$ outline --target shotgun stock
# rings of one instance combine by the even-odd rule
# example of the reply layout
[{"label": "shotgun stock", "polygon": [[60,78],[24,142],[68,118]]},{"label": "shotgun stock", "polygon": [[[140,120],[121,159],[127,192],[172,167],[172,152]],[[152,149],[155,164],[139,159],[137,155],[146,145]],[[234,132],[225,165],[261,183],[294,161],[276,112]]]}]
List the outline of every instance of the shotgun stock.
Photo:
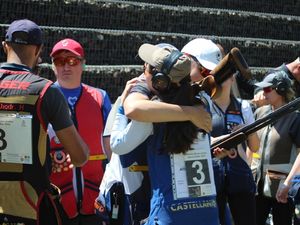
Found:
[{"label": "shotgun stock", "polygon": [[252,78],[251,72],[246,61],[238,48],[235,47],[225,56],[211,73],[214,77],[216,84],[219,85],[221,84],[236,72],[239,71],[243,77],[244,77],[248,80]]}]

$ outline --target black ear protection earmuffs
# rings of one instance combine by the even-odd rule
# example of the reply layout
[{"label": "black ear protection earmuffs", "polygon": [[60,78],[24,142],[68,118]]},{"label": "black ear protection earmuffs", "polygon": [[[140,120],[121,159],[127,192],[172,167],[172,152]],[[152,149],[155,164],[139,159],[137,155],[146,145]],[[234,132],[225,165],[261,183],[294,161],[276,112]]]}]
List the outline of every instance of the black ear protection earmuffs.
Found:
[{"label": "black ear protection earmuffs", "polygon": [[168,76],[173,66],[177,61],[179,58],[179,57],[183,55],[180,51],[176,50],[173,50],[169,56],[164,60],[162,67],[160,71],[156,71],[151,75],[153,75],[152,80],[152,84],[153,88],[160,92],[162,92],[168,90],[170,86],[171,82],[171,78]]},{"label": "black ear protection earmuffs", "polygon": [[286,92],[291,86],[292,85],[290,81],[290,80],[286,74],[280,71],[273,79],[273,87],[278,94],[282,96],[284,96]]}]

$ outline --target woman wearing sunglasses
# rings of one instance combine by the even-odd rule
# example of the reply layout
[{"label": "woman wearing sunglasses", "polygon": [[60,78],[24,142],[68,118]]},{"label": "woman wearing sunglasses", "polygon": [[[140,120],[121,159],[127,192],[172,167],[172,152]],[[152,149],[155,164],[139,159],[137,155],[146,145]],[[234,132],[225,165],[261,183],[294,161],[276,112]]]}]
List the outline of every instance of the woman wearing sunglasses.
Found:
[{"label": "woman wearing sunglasses", "polygon": [[[258,195],[256,196],[257,218],[257,225],[264,225],[270,212],[272,212],[273,224],[276,225],[287,225],[292,224],[293,205],[285,199],[286,200],[280,202],[276,200],[276,193],[279,187],[288,186],[291,182],[286,182],[286,178],[289,173],[296,158],[300,145],[300,122],[299,113],[295,112],[291,112],[272,124],[258,131],[260,139],[259,157],[253,158],[252,164],[257,168],[256,173],[256,181],[258,185]],[[263,93],[269,105],[258,108],[255,113],[257,119],[259,119],[289,102],[294,98],[295,94],[292,88],[292,84],[287,74],[283,71],[277,71],[266,76],[262,82],[256,83],[257,86],[263,89]]]}]

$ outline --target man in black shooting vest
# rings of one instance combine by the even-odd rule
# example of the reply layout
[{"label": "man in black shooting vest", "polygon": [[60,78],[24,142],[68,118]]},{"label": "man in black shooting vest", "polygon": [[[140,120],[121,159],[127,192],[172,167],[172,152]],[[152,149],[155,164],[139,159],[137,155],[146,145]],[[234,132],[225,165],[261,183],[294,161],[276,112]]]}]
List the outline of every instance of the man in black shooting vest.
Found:
[{"label": "man in black shooting vest", "polygon": [[52,86],[52,82],[33,74],[32,70],[37,64],[42,47],[42,32],[38,25],[28,19],[14,21],[8,28],[5,39],[2,43],[4,51],[7,56],[7,62],[2,64],[0,68],[0,224],[42,224],[55,225],[62,224],[58,210],[55,204],[57,200],[53,194],[53,189],[49,181],[49,173],[51,169],[49,165],[50,159],[47,135],[47,124],[51,123],[60,141],[68,152],[74,165],[83,165],[89,156],[89,148],[82,140],[76,130],[71,119],[67,104],[62,94],[56,87]]}]

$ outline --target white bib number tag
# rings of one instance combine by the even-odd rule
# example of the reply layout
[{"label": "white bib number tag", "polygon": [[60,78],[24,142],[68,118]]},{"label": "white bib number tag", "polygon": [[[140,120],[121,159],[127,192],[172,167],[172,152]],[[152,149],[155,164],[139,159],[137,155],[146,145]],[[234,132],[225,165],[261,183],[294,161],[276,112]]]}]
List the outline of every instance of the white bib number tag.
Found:
[{"label": "white bib number tag", "polygon": [[32,127],[31,122],[33,117],[30,115],[23,116],[14,114],[7,114],[1,113],[0,116],[0,162],[11,163],[28,164],[32,164]]},{"label": "white bib number tag", "polygon": [[172,175],[172,180],[173,192],[174,200],[182,198],[192,198],[204,196],[215,195],[216,193],[213,172],[211,156],[208,135],[204,135],[199,132],[198,137],[192,146],[190,150],[184,154],[174,154],[170,155]]},{"label": "white bib number tag", "polygon": [[113,206],[112,215],[112,219],[118,219],[118,216],[119,206],[114,204]]}]

